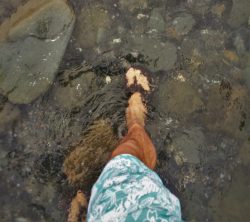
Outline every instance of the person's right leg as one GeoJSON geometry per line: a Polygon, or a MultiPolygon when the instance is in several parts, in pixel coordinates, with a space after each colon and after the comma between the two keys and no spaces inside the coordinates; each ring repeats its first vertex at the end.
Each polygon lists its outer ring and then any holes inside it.
{"type": "Polygon", "coordinates": [[[130,154],[136,157],[140,160],[147,166],[152,169],[155,167],[157,158],[155,148],[152,142],[144,128],[146,112],[147,112],[145,105],[143,103],[142,98],[140,93],[134,93],[129,100],[129,105],[126,111],[126,117],[128,129],[128,133],[122,140],[116,149],[112,152],[112,158],[118,155],[123,154],[130,154]]]}
{"type": "Polygon", "coordinates": [[[134,123],[129,129],[128,133],[123,139],[118,147],[114,150],[112,154],[112,158],[119,155],[124,154],[130,154],[136,157],[140,160],[147,166],[151,169],[154,169],[156,164],[157,158],[155,148],[151,140],[146,132],[142,126],[137,123],[134,123]]]}

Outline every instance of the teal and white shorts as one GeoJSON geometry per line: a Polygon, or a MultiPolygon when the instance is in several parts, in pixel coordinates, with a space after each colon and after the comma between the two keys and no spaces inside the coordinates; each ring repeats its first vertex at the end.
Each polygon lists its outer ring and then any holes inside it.
{"type": "Polygon", "coordinates": [[[135,221],[146,222],[182,222],[180,204],[178,198],[171,193],[163,184],[158,175],[147,167],[139,160],[135,157],[127,154],[123,154],[112,159],[106,166],[92,189],[88,210],[87,221],[94,222],[102,221],[109,222],[131,222],[135,221]]]}

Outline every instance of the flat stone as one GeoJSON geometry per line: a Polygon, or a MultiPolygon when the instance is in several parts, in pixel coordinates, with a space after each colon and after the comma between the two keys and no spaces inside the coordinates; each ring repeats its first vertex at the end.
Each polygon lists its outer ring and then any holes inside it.
{"type": "Polygon", "coordinates": [[[98,5],[91,4],[91,6],[89,7],[85,7],[81,10],[80,14],[77,19],[77,23],[75,31],[76,33],[77,40],[82,48],[92,48],[96,47],[96,45],[101,43],[106,40],[105,39],[105,38],[110,31],[110,26],[111,28],[112,21],[104,5],[96,4],[98,5]]]}
{"type": "Polygon", "coordinates": [[[148,23],[148,28],[151,30],[159,32],[164,32],[165,30],[165,22],[161,14],[161,9],[157,8],[156,8],[152,10],[148,23]]]}
{"type": "Polygon", "coordinates": [[[169,81],[165,81],[160,83],[157,97],[158,103],[159,111],[165,114],[169,114],[173,116],[177,116],[179,118],[187,118],[193,113],[202,109],[203,103],[202,99],[201,101],[201,96],[195,86],[192,85],[188,82],[184,82],[176,80],[171,80],[169,81]]]}
{"type": "Polygon", "coordinates": [[[80,106],[84,104],[85,100],[89,94],[90,91],[94,88],[96,88],[96,84],[94,83],[95,75],[94,73],[91,72],[85,73],[78,78],[77,78],[73,80],[66,86],[60,86],[54,90],[54,99],[57,105],[64,108],[73,108],[77,106],[80,106]]]}
{"type": "Polygon", "coordinates": [[[153,71],[162,70],[169,70],[173,68],[175,63],[177,59],[177,51],[176,46],[172,43],[168,41],[162,42],[156,38],[152,38],[143,36],[141,37],[135,37],[133,40],[133,45],[131,50],[132,52],[136,52],[143,55],[147,61],[147,67],[153,71]]]}
{"type": "Polygon", "coordinates": [[[173,144],[172,144],[175,155],[176,160],[178,160],[180,156],[183,160],[183,162],[186,162],[192,164],[198,164],[200,161],[199,153],[204,147],[205,141],[205,137],[202,131],[198,128],[191,128],[193,129],[186,130],[175,138],[173,140],[173,144]]]}
{"type": "Polygon", "coordinates": [[[195,21],[192,15],[190,14],[184,13],[182,13],[176,17],[172,20],[169,21],[166,28],[167,36],[177,39],[178,39],[182,36],[188,34],[192,29],[195,24],[195,21]]]}
{"type": "Polygon", "coordinates": [[[228,20],[228,24],[233,27],[236,28],[244,24],[248,25],[248,22],[250,14],[250,1],[248,0],[233,0],[233,5],[231,11],[230,16],[228,20]]]}
{"type": "Polygon", "coordinates": [[[71,34],[74,25],[75,17],[73,12],[64,0],[43,0],[38,2],[34,0],[19,8],[15,15],[14,15],[0,27],[0,88],[12,103],[26,104],[31,102],[48,90],[52,83],[65,50],[71,34]]]}

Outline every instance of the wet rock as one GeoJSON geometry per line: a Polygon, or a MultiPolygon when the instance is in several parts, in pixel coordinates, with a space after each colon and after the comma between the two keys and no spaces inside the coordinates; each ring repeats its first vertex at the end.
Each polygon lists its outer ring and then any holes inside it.
{"type": "Polygon", "coordinates": [[[0,113],[2,111],[4,106],[8,100],[6,97],[0,94],[0,113]]]}
{"type": "Polygon", "coordinates": [[[250,14],[250,1],[246,0],[233,0],[233,3],[229,19],[228,20],[228,24],[234,28],[238,27],[246,23],[247,25],[250,14]]]}
{"type": "Polygon", "coordinates": [[[230,50],[224,50],[224,55],[225,59],[232,63],[236,64],[239,63],[239,58],[235,52],[230,50]]]}
{"type": "Polygon", "coordinates": [[[2,129],[3,131],[5,127],[10,126],[13,121],[14,121],[19,117],[20,113],[19,108],[9,103],[5,103],[5,104],[0,112],[0,133],[2,129]]]}
{"type": "Polygon", "coordinates": [[[173,68],[175,63],[177,59],[177,51],[176,46],[172,43],[168,41],[162,42],[155,38],[152,38],[143,36],[141,37],[134,37],[132,46],[129,46],[132,52],[138,53],[144,56],[146,61],[146,65],[152,70],[154,71],[161,70],[169,70],[173,68]]]}
{"type": "Polygon", "coordinates": [[[208,99],[206,105],[206,111],[205,115],[203,119],[208,128],[213,131],[222,131],[228,134],[237,138],[245,138],[249,132],[247,127],[250,122],[249,111],[250,113],[250,106],[249,93],[247,88],[238,84],[233,85],[228,81],[223,81],[219,84],[216,84],[210,87],[208,94],[208,99]]]}
{"type": "Polygon", "coordinates": [[[202,149],[204,149],[205,139],[205,137],[201,129],[197,128],[191,128],[193,129],[186,130],[181,133],[174,138],[173,137],[173,142],[170,149],[173,150],[175,160],[177,164],[177,165],[181,165],[184,163],[197,164],[200,162],[200,158],[199,154],[202,149]]]}
{"type": "Polygon", "coordinates": [[[74,108],[74,107],[83,105],[85,101],[85,98],[89,95],[91,91],[97,87],[94,81],[96,76],[93,72],[86,72],[88,73],[84,73],[79,77],[70,81],[66,86],[60,85],[55,89],[54,94],[54,99],[59,106],[66,108],[74,108]]]}
{"type": "Polygon", "coordinates": [[[230,71],[228,63],[226,64],[223,60],[223,54],[225,47],[225,43],[227,34],[220,30],[204,29],[202,30],[196,31],[185,37],[182,42],[181,51],[184,56],[187,60],[187,61],[191,61],[191,66],[195,65],[195,70],[191,70],[200,74],[196,77],[202,76],[206,78],[200,79],[198,80],[203,81],[206,79],[207,82],[212,81],[218,79],[218,76],[224,76],[224,74],[230,71]]]}
{"type": "Polygon", "coordinates": [[[131,12],[133,12],[137,10],[139,11],[140,10],[146,9],[148,6],[148,0],[136,0],[138,1],[130,0],[119,0],[119,2],[121,6],[121,8],[126,9],[131,12]]]}
{"type": "Polygon", "coordinates": [[[21,217],[17,217],[15,220],[15,222],[29,222],[30,220],[26,218],[21,217]]]}
{"type": "Polygon", "coordinates": [[[187,1],[187,5],[193,12],[202,16],[206,15],[209,11],[210,7],[212,1],[210,0],[189,0],[191,1],[187,1]]]}
{"type": "Polygon", "coordinates": [[[147,25],[150,30],[150,31],[163,32],[165,31],[165,22],[162,15],[161,14],[161,9],[157,8],[154,8],[151,13],[150,16],[149,20],[147,25]]]}
{"type": "Polygon", "coordinates": [[[198,90],[188,82],[183,82],[175,80],[168,80],[170,81],[165,81],[160,83],[158,91],[158,103],[160,112],[167,114],[176,116],[180,118],[187,118],[188,116],[196,111],[198,111],[202,108],[203,104],[201,97],[199,94],[198,90]]]}
{"type": "Polygon", "coordinates": [[[246,166],[250,164],[250,142],[248,141],[246,141],[242,146],[240,150],[239,156],[241,161],[243,165],[247,165],[246,166]]]}
{"type": "Polygon", "coordinates": [[[195,24],[195,21],[192,15],[187,13],[183,13],[177,16],[177,17],[172,20],[174,21],[169,22],[167,26],[167,35],[174,38],[178,38],[177,39],[184,35],[188,34],[192,29],[195,24]]]}
{"type": "Polygon", "coordinates": [[[184,38],[182,46],[183,53],[187,56],[188,56],[192,55],[194,51],[198,54],[199,54],[203,56],[207,59],[211,58],[212,59],[223,50],[225,49],[225,44],[227,33],[223,32],[220,30],[207,29],[203,29],[197,31],[190,35],[184,38]]]}
{"type": "Polygon", "coordinates": [[[249,91],[250,89],[250,66],[248,67],[246,67],[244,71],[244,79],[246,82],[246,86],[247,84],[249,91]]]}
{"type": "Polygon", "coordinates": [[[247,174],[248,170],[241,167],[235,170],[232,179],[230,186],[222,191],[214,193],[213,198],[209,202],[209,206],[213,211],[214,221],[226,222],[231,221],[248,221],[250,214],[249,208],[250,190],[249,183],[250,185],[250,180],[247,174]]]}
{"type": "Polygon", "coordinates": [[[234,43],[233,43],[236,49],[238,54],[241,55],[243,55],[246,51],[245,43],[244,40],[240,34],[238,34],[234,39],[234,43]]]}
{"type": "Polygon", "coordinates": [[[81,46],[81,47],[86,48],[91,48],[95,47],[97,43],[101,43],[105,38],[105,37],[110,30],[111,25],[112,21],[107,11],[104,6],[100,5],[92,5],[88,8],[84,7],[81,12],[77,19],[76,32],[77,39],[81,46]]]}
{"type": "Polygon", "coordinates": [[[59,151],[50,153],[45,152],[38,157],[34,164],[33,173],[34,173],[36,178],[42,183],[48,182],[51,181],[58,181],[59,178],[60,180],[61,173],[61,169],[63,161],[64,156],[60,153],[60,149],[59,151]]]}
{"type": "Polygon", "coordinates": [[[6,18],[9,17],[12,12],[15,11],[18,6],[24,2],[26,1],[24,0],[2,0],[0,6],[0,25],[3,21],[5,17],[6,18]]]}
{"type": "Polygon", "coordinates": [[[222,17],[222,16],[226,9],[226,7],[224,3],[219,3],[215,5],[212,7],[212,13],[216,15],[218,17],[222,17]]]}
{"type": "Polygon", "coordinates": [[[39,3],[33,0],[28,2],[27,4],[19,8],[15,15],[14,15],[0,27],[0,68],[0,89],[7,95],[9,100],[14,103],[29,103],[36,99],[39,95],[43,94],[51,86],[68,42],[74,23],[74,14],[65,1],[57,0],[50,1],[48,0],[39,1],[39,3]]]}
{"type": "Polygon", "coordinates": [[[27,110],[27,116],[22,118],[18,123],[15,129],[16,129],[17,139],[19,143],[24,145],[24,151],[28,153],[34,154],[37,156],[43,154],[47,152],[53,152],[58,153],[58,150],[64,150],[74,138],[77,138],[82,132],[82,122],[67,110],[58,109],[51,105],[54,101],[43,100],[45,101],[42,103],[36,103],[32,110],[27,110]]]}

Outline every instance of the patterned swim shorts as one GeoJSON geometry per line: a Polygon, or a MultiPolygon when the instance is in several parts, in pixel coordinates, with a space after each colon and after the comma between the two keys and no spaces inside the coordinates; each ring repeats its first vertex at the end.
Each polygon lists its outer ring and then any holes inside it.
{"type": "Polygon", "coordinates": [[[94,222],[100,221],[111,222],[130,222],[134,221],[149,222],[182,222],[180,204],[178,198],[171,193],[163,184],[158,175],[147,167],[139,160],[134,156],[126,154],[122,154],[112,159],[106,166],[92,189],[88,210],[87,221],[94,222]]]}

